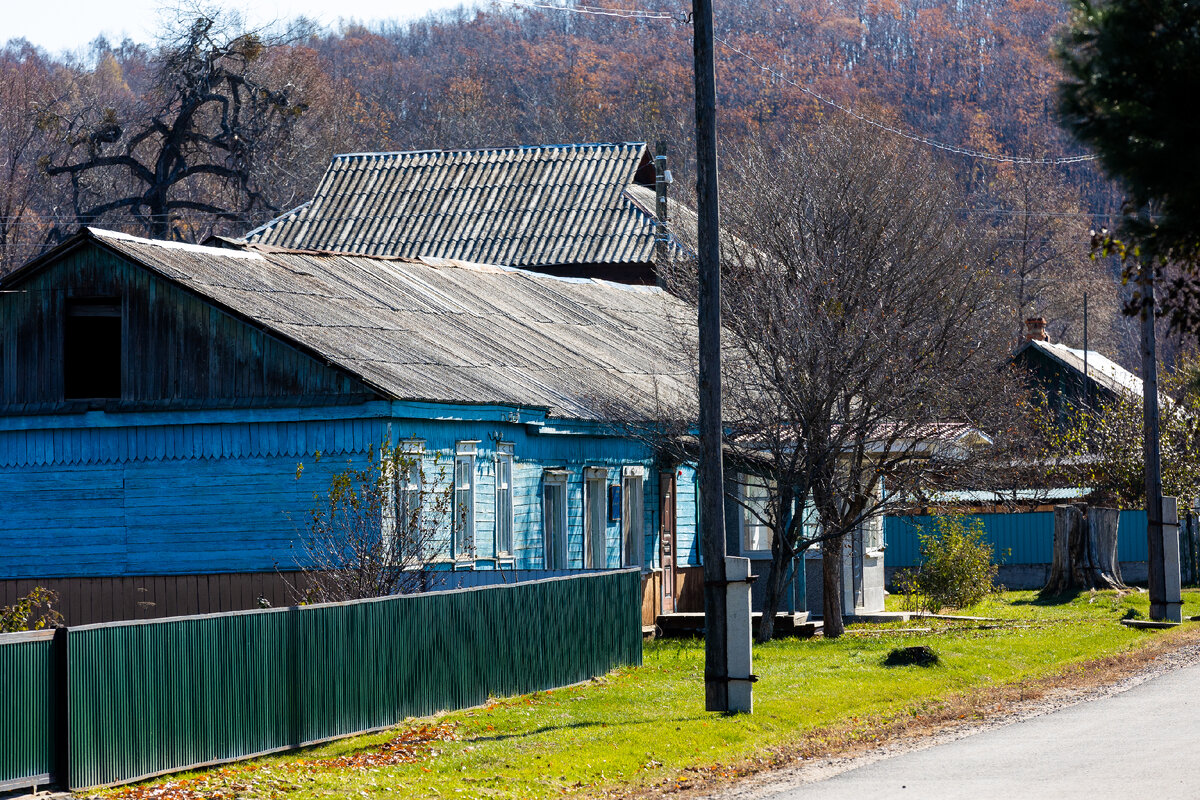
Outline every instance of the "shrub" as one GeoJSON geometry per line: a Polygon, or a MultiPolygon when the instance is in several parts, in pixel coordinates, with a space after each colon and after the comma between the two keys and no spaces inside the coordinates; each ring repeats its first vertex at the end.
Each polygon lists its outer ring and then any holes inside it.
{"type": "Polygon", "coordinates": [[[985,536],[982,521],[977,518],[967,518],[957,515],[935,517],[934,531],[918,533],[922,565],[904,574],[897,583],[905,594],[904,607],[908,610],[936,613],[943,607],[961,608],[970,606],[1003,589],[993,583],[999,567],[993,559],[993,551],[985,536]]]}
{"type": "Polygon", "coordinates": [[[0,633],[16,632],[56,627],[62,624],[62,615],[53,607],[58,601],[57,593],[39,586],[34,588],[30,593],[18,599],[15,605],[0,607],[0,633]]]}

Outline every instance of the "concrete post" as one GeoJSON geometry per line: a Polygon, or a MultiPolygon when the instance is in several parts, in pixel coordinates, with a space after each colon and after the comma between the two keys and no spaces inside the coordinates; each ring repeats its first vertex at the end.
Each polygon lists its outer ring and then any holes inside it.
{"type": "Polygon", "coordinates": [[[752,687],[755,679],[752,673],[752,635],[750,562],[748,558],[727,556],[725,560],[726,568],[727,647],[728,711],[736,713],[753,713],[752,687]]]}
{"type": "Polygon", "coordinates": [[[1164,621],[1182,622],[1182,614],[1178,503],[1176,497],[1162,497],[1163,525],[1164,583],[1165,616],[1164,621]]]}

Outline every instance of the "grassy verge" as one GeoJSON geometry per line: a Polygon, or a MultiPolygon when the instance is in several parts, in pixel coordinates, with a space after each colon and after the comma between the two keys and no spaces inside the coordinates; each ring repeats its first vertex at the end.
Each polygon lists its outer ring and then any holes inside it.
{"type": "MultiPolygon", "coordinates": [[[[1120,596],[1105,591],[1054,604],[1042,603],[1030,592],[1009,592],[963,612],[1005,621],[997,623],[921,620],[884,626],[852,626],[843,640],[780,641],[755,648],[755,714],[727,718],[703,712],[703,647],[696,641],[649,642],[643,667],[619,670],[586,685],[493,702],[485,708],[447,714],[390,732],[353,738],[319,748],[110,792],[117,797],[175,800],[209,797],[539,798],[575,793],[593,795],[668,791],[761,768],[799,756],[827,752],[919,727],[921,722],[972,715],[1029,691],[1040,691],[1084,674],[1081,664],[1116,664],[1112,657],[1132,659],[1150,643],[1156,648],[1194,637],[1188,626],[1164,633],[1138,632],[1116,624],[1124,616],[1148,613],[1146,593],[1120,596]],[[891,648],[929,644],[941,659],[935,667],[886,667],[881,664],[891,648]]],[[[1184,616],[1200,614],[1200,592],[1186,592],[1184,616]]]]}

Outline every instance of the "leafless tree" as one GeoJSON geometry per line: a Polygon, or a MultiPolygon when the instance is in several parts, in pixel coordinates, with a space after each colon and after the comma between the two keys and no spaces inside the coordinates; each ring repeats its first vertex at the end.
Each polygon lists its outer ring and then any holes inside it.
{"type": "MultiPolygon", "coordinates": [[[[327,490],[314,495],[315,504],[306,523],[302,541],[304,584],[293,588],[301,599],[311,602],[331,602],[417,592],[429,588],[429,564],[450,555],[450,525],[453,515],[453,484],[447,478],[447,468],[435,457],[403,445],[384,444],[363,463],[351,463],[332,475],[327,490]]],[[[297,468],[297,480],[305,473],[302,464],[297,468]]]]}
{"type": "Polygon", "coordinates": [[[196,238],[195,228],[222,219],[242,223],[253,210],[275,210],[259,181],[258,169],[266,154],[283,142],[308,107],[297,88],[270,68],[273,41],[262,33],[242,30],[235,21],[219,24],[217,12],[200,9],[166,33],[156,54],[157,81],[152,92],[122,101],[100,82],[101,70],[79,86],[86,96],[58,115],[57,126],[62,132],[65,155],[44,161],[46,174],[69,182],[75,219],[84,224],[126,212],[146,233],[158,238],[196,238]]]}
{"type": "Polygon", "coordinates": [[[977,198],[976,205],[968,210],[969,220],[982,231],[991,226],[993,268],[1002,276],[1006,292],[1002,294],[1011,307],[1011,329],[1015,341],[1020,341],[1025,320],[1031,317],[1046,317],[1050,338],[1080,348],[1084,343],[1084,297],[1086,293],[1089,347],[1118,356],[1135,352],[1136,332],[1121,318],[1120,286],[1109,259],[1091,258],[1090,231],[1094,223],[1074,190],[1054,166],[1009,167],[995,175],[990,190],[977,198]]]}
{"type": "Polygon", "coordinates": [[[0,49],[0,275],[37,256],[48,230],[55,225],[54,198],[45,176],[36,165],[53,151],[55,138],[48,123],[52,114],[69,90],[68,70],[52,61],[26,42],[14,40],[0,49]]]}
{"type": "MultiPolygon", "coordinates": [[[[842,555],[847,535],[919,489],[954,480],[983,443],[995,408],[1014,401],[1021,383],[1002,367],[1012,338],[997,281],[987,268],[987,252],[960,221],[961,196],[952,179],[923,152],[857,126],[828,123],[811,133],[793,138],[784,148],[750,150],[726,161],[723,272],[724,370],[727,472],[752,475],[768,488],[766,501],[748,500],[743,487],[731,486],[730,497],[774,532],[759,641],[770,640],[788,569],[806,548],[819,543],[824,551],[824,624],[827,637],[842,633],[842,555]]],[[[694,276],[685,265],[671,272],[670,289],[688,298],[694,291],[694,276]]]]}

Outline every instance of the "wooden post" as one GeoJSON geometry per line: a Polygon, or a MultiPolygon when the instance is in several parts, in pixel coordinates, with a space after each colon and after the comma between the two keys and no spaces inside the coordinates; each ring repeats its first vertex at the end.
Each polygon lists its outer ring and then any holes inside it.
{"type": "Polygon", "coordinates": [[[724,488],[722,458],[721,367],[720,349],[721,307],[719,257],[719,227],[715,109],[716,104],[712,0],[693,0],[693,29],[697,159],[699,328],[699,421],[700,455],[699,463],[701,546],[705,584],[704,598],[706,659],[705,664],[706,710],[728,712],[728,684],[726,548],[724,518],[724,488]]]}
{"type": "Polygon", "coordinates": [[[1141,353],[1144,402],[1143,408],[1145,485],[1148,547],[1148,585],[1150,605],[1150,620],[1165,621],[1168,613],[1165,580],[1162,496],[1157,379],[1154,284],[1152,266],[1143,262],[1140,273],[1141,313],[1141,353]]]}

